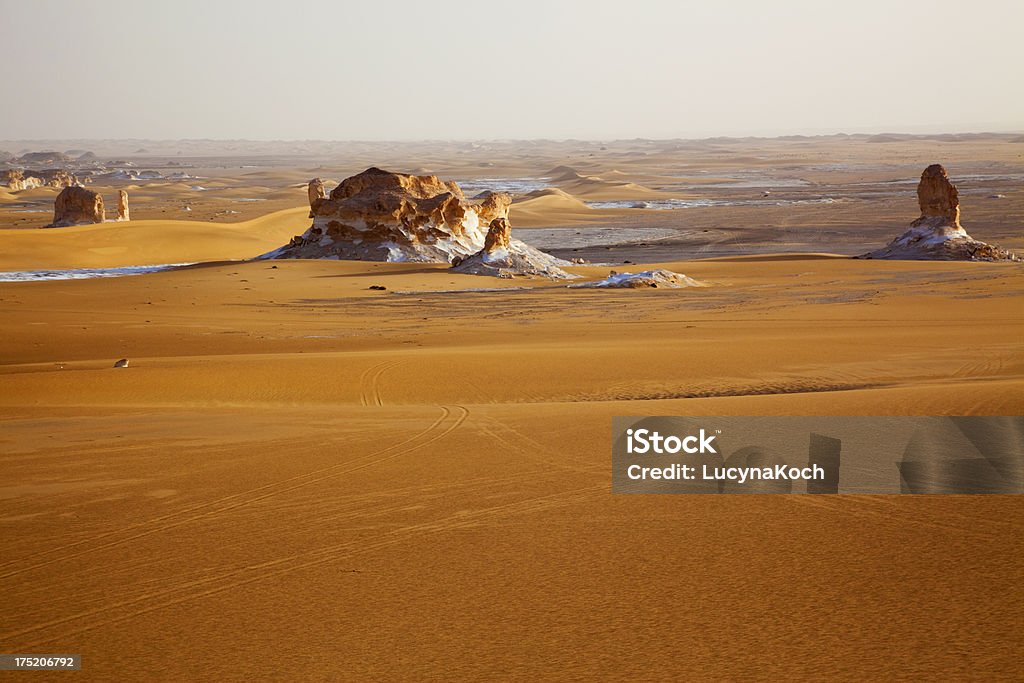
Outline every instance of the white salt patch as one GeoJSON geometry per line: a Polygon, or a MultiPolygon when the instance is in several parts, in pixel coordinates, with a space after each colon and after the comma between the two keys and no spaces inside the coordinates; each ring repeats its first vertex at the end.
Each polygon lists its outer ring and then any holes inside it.
{"type": "Polygon", "coordinates": [[[499,248],[489,252],[482,253],[482,259],[486,262],[490,262],[506,260],[509,258],[509,253],[507,249],[503,248],[499,248]]]}
{"type": "Polygon", "coordinates": [[[894,241],[893,246],[905,246],[912,245],[925,247],[938,245],[953,239],[970,237],[962,227],[956,228],[946,226],[938,229],[923,227],[909,230],[894,241]]]}
{"type": "Polygon", "coordinates": [[[812,199],[794,200],[760,199],[738,200],[708,199],[674,199],[589,201],[585,203],[590,207],[597,209],[629,209],[670,210],[719,206],[782,206],[812,204],[830,204],[835,203],[835,199],[827,197],[812,199]]]}
{"type": "Polygon", "coordinates": [[[389,241],[381,244],[388,250],[387,262],[403,262],[408,260],[408,256],[403,251],[399,245],[394,242],[389,241]]]}
{"type": "Polygon", "coordinates": [[[479,234],[480,224],[479,216],[475,210],[471,209],[467,209],[463,221],[463,229],[468,234],[475,235],[479,234]]]}
{"type": "Polygon", "coordinates": [[[635,288],[656,287],[673,288],[696,287],[705,287],[705,284],[682,274],[663,269],[658,269],[634,273],[619,273],[612,271],[608,278],[595,282],[581,283],[568,285],[569,288],[635,288]]]}
{"type": "Polygon", "coordinates": [[[0,282],[21,282],[105,278],[130,276],[163,271],[195,264],[191,263],[180,263],[145,266],[128,266],[111,268],[22,271],[0,272],[0,282]]]}
{"type": "Polygon", "coordinates": [[[524,194],[549,187],[550,177],[540,177],[496,178],[491,177],[457,181],[466,194],[476,194],[484,191],[505,192],[512,194],[524,194]]]}

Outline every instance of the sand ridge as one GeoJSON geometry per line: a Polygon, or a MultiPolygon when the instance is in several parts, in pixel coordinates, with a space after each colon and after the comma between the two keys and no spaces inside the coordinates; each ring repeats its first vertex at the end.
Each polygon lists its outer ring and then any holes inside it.
{"type": "Polygon", "coordinates": [[[244,222],[218,225],[213,227],[198,221],[174,220],[135,220],[125,223],[108,222],[103,224],[41,230],[0,229],[0,240],[7,246],[0,258],[0,270],[11,271],[19,270],[93,268],[249,259],[275,248],[305,227],[307,210],[293,207],[244,222]]]}

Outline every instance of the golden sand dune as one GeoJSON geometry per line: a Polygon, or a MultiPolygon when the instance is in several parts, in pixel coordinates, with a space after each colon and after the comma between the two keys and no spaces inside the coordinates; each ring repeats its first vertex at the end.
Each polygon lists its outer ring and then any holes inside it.
{"type": "Polygon", "coordinates": [[[0,230],[0,243],[5,246],[0,252],[0,271],[48,269],[95,268],[244,259],[254,257],[278,247],[308,227],[307,208],[284,210],[241,223],[213,225],[198,221],[168,220],[143,220],[40,230],[0,230]]]}
{"type": "Polygon", "coordinates": [[[558,225],[569,225],[581,222],[593,221],[601,213],[589,207],[581,200],[559,188],[549,188],[529,193],[526,198],[513,204],[510,216],[514,227],[528,227],[558,225]]]}
{"type": "Polygon", "coordinates": [[[642,186],[635,183],[612,181],[607,181],[597,177],[586,177],[575,181],[567,181],[559,184],[559,187],[571,193],[591,200],[612,199],[642,199],[659,195],[657,191],[642,186]]]}
{"type": "Polygon", "coordinates": [[[22,190],[12,194],[19,200],[47,199],[51,200],[56,197],[60,190],[55,188],[47,187],[38,187],[29,189],[22,190]]]}
{"type": "Polygon", "coordinates": [[[585,177],[582,173],[575,168],[568,166],[563,165],[552,168],[544,175],[550,178],[554,181],[573,181],[585,177]]]}
{"type": "Polygon", "coordinates": [[[610,199],[641,199],[659,195],[660,193],[632,182],[627,182],[619,180],[610,180],[594,175],[585,175],[570,167],[561,166],[550,170],[548,174],[557,187],[569,193],[593,200],[610,199]]]}
{"type": "Polygon", "coordinates": [[[617,219],[625,218],[635,213],[635,209],[623,208],[594,208],[578,197],[558,188],[547,188],[531,192],[523,199],[514,203],[510,215],[513,224],[516,228],[553,227],[614,222],[617,219]]]}
{"type": "Polygon", "coordinates": [[[533,191],[527,194],[527,198],[517,204],[517,206],[522,206],[536,200],[543,200],[550,205],[585,210],[589,208],[583,201],[564,191],[558,188],[547,188],[533,191]]]}
{"type": "MultiPolygon", "coordinates": [[[[191,189],[196,185],[195,181],[191,182],[177,181],[173,182],[162,182],[150,183],[143,186],[135,186],[133,189],[135,194],[140,197],[148,195],[166,197],[177,197],[186,198],[195,194],[195,190],[191,189]]],[[[90,189],[100,192],[112,192],[116,195],[116,190],[111,186],[99,185],[90,189]]]]}

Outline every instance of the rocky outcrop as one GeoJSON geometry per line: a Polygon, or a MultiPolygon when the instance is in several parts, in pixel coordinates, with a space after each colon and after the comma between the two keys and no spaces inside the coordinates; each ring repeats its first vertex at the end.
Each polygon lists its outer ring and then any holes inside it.
{"type": "Polygon", "coordinates": [[[492,220],[485,238],[483,248],[478,252],[465,258],[457,258],[453,263],[452,271],[466,274],[489,275],[508,278],[518,275],[529,276],[541,276],[558,279],[574,278],[578,276],[567,273],[559,267],[570,264],[538,250],[520,241],[511,239],[511,227],[507,218],[497,217],[492,220]]]}
{"type": "Polygon", "coordinates": [[[12,191],[20,191],[44,186],[56,188],[62,188],[80,184],[79,178],[65,169],[50,169],[35,171],[23,171],[19,169],[9,169],[0,172],[0,183],[4,184],[12,191]]]}
{"type": "Polygon", "coordinates": [[[960,218],[959,197],[957,187],[949,181],[947,171],[939,164],[933,164],[924,169],[917,189],[917,193],[921,215],[912,225],[912,227],[924,224],[947,225],[960,228],[960,218]]]}
{"type": "Polygon", "coordinates": [[[470,256],[483,249],[487,227],[497,218],[507,219],[512,197],[504,193],[484,193],[470,201],[456,183],[443,181],[432,175],[409,175],[372,168],[343,181],[324,198],[310,194],[313,223],[305,233],[292,239],[288,245],[267,254],[262,258],[329,258],[386,261],[452,262],[456,257],[470,256]]]}
{"type": "Polygon", "coordinates": [[[126,190],[122,189],[118,191],[117,221],[130,221],[130,214],[128,202],[128,194],[126,190]]]}
{"type": "Polygon", "coordinates": [[[883,248],[857,257],[866,259],[927,260],[981,260],[988,261],[1019,260],[1016,255],[1002,248],[976,240],[967,233],[960,223],[959,193],[956,186],[950,182],[947,172],[941,164],[932,164],[925,169],[918,184],[917,193],[921,215],[910,225],[909,229],[883,248]]]}
{"type": "Polygon", "coordinates": [[[98,194],[79,186],[72,186],[62,190],[55,200],[54,219],[48,227],[63,227],[75,225],[102,223],[105,219],[105,211],[102,197],[98,194]]]}
{"type": "Polygon", "coordinates": [[[313,207],[317,200],[326,199],[327,196],[322,179],[318,178],[313,178],[308,185],[308,197],[311,210],[309,215],[310,219],[316,217],[313,211],[313,207]]]}
{"type": "Polygon", "coordinates": [[[572,288],[666,288],[705,287],[706,284],[682,274],[664,269],[657,269],[636,273],[621,273],[612,270],[608,277],[599,281],[568,285],[572,288]]]}
{"type": "Polygon", "coordinates": [[[63,188],[81,184],[77,176],[64,169],[48,169],[39,171],[32,171],[31,175],[39,178],[48,187],[59,188],[63,188]]]}
{"type": "Polygon", "coordinates": [[[487,225],[489,229],[494,220],[499,218],[508,219],[509,212],[512,200],[511,196],[507,193],[501,192],[485,191],[477,195],[474,199],[477,204],[476,209],[481,225],[487,225]]]}
{"type": "Polygon", "coordinates": [[[32,177],[26,178],[24,174],[21,170],[13,169],[9,169],[4,171],[0,171],[0,181],[12,191],[20,191],[41,186],[42,182],[40,179],[32,177]]]}
{"type": "Polygon", "coordinates": [[[490,254],[496,253],[501,250],[507,250],[511,242],[511,227],[507,219],[503,218],[495,218],[491,223],[487,234],[485,237],[483,252],[490,254]]]}

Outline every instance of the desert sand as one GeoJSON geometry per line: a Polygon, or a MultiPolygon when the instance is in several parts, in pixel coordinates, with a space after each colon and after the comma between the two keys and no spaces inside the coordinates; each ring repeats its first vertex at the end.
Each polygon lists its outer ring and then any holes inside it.
{"type": "Polygon", "coordinates": [[[639,680],[706,678],[1011,678],[1019,673],[1024,508],[1015,496],[623,496],[610,494],[610,419],[616,415],[1013,415],[1024,410],[1024,269],[1019,263],[859,261],[847,257],[883,245],[917,215],[913,187],[923,166],[940,160],[959,183],[964,222],[974,235],[1019,250],[1024,244],[1023,146],[1002,138],[819,140],[499,144],[484,149],[415,145],[311,151],[213,150],[242,169],[192,170],[193,183],[227,188],[220,195],[167,185],[132,189],[132,222],[42,230],[48,215],[18,212],[54,201],[49,187],[0,196],[0,272],[194,263],[183,268],[129,277],[0,283],[3,361],[0,365],[0,527],[3,533],[1,638],[8,652],[79,652],[91,680],[218,678],[588,680],[608,674],[639,680]],[[280,246],[309,226],[304,181],[320,175],[329,185],[372,164],[519,187],[510,215],[517,236],[560,256],[592,261],[566,269],[592,282],[615,270],[666,268],[709,285],[675,290],[569,290],[562,281],[453,274],[440,264],[307,260],[245,261],[280,246]],[[679,209],[591,208],[585,201],[717,201],[679,209]],[[574,169],[579,178],[554,179],[559,165],[574,169]],[[525,177],[558,190],[538,195],[525,177]],[[185,201],[194,209],[188,220],[173,208],[185,201]]]}

